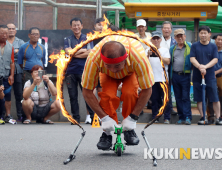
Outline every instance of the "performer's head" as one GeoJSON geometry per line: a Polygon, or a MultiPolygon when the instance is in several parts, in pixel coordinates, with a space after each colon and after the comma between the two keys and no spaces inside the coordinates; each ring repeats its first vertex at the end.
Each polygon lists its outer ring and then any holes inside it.
{"type": "Polygon", "coordinates": [[[116,73],[120,71],[124,68],[126,61],[126,59],[128,55],[126,52],[125,47],[119,42],[115,41],[111,41],[104,44],[101,50],[101,58],[104,62],[105,63],[105,67],[109,70],[114,73],[116,73]]]}

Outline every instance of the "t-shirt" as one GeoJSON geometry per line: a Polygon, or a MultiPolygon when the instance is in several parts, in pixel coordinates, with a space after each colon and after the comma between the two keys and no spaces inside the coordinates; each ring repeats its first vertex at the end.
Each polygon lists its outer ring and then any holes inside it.
{"type": "MultiPolygon", "coordinates": [[[[164,82],[166,81],[165,78],[163,70],[159,57],[154,53],[152,53],[152,54],[149,58],[150,63],[153,70],[154,76],[155,83],[156,82],[164,82]]],[[[170,54],[168,49],[163,47],[160,47],[158,50],[163,58],[170,58],[170,54]]],[[[165,65],[164,63],[165,69],[167,76],[168,78],[168,65],[165,65]]],[[[145,52],[148,53],[148,50],[145,52]]]]}
{"type": "Polygon", "coordinates": [[[184,53],[186,48],[185,44],[181,49],[177,44],[176,47],[176,48],[174,52],[173,61],[173,71],[179,72],[183,72],[184,66],[184,59],[185,61],[184,57],[184,53]]]}
{"type": "Polygon", "coordinates": [[[171,43],[171,36],[168,40],[164,40],[166,39],[162,36],[162,40],[160,44],[161,47],[166,47],[164,48],[170,49],[171,43]]]}
{"type": "Polygon", "coordinates": [[[140,42],[132,38],[124,37],[126,36],[114,35],[109,35],[111,36],[107,36],[94,47],[90,53],[87,59],[86,63],[82,77],[82,87],[87,89],[92,90],[96,87],[98,83],[99,73],[104,73],[112,78],[120,80],[127,76],[131,75],[131,74],[135,73],[138,81],[138,83],[141,89],[147,89],[151,87],[154,83],[154,78],[150,63],[140,42]],[[102,47],[106,42],[110,42],[111,41],[115,41],[119,42],[124,45],[125,48],[128,55],[129,56],[125,59],[126,63],[123,69],[119,72],[115,73],[111,71],[105,67],[105,64],[101,58],[100,52],[102,47]]]}
{"type": "MultiPolygon", "coordinates": [[[[68,66],[67,70],[67,74],[82,74],[86,60],[88,58],[76,58],[74,56],[68,66]]],[[[74,48],[75,48],[76,45],[81,43],[83,41],[87,40],[86,36],[85,34],[81,34],[79,39],[76,38],[74,34],[73,35],[64,39],[64,49],[69,47],[74,48]]],[[[93,47],[93,42],[90,43],[85,46],[81,48],[85,49],[92,49],[93,47]]]]}
{"type": "Polygon", "coordinates": [[[43,64],[45,64],[45,48],[43,44],[37,43],[37,47],[36,45],[35,50],[32,45],[29,40],[28,42],[24,44],[19,48],[18,57],[18,64],[23,64],[23,69],[26,70],[31,70],[34,65],[39,65],[43,67],[43,64]]]}
{"type": "MultiPolygon", "coordinates": [[[[31,94],[30,98],[34,103],[40,107],[44,107],[45,106],[49,103],[50,99],[49,92],[48,88],[45,86],[43,80],[39,85],[35,86],[34,90],[33,91],[31,94]]],[[[31,86],[31,81],[29,80],[25,83],[24,88],[24,89],[31,86]]],[[[48,80],[52,83],[54,83],[50,80],[48,80]]]]}
{"type": "MultiPolygon", "coordinates": [[[[193,43],[192,47],[191,45],[190,57],[195,57],[197,61],[201,64],[205,65],[209,63],[212,59],[217,58],[218,58],[218,53],[217,46],[214,44],[210,42],[209,43],[208,45],[204,45],[200,43],[200,41],[193,43]]],[[[215,72],[214,67],[210,67],[212,68],[208,68],[206,71],[205,79],[206,83],[214,79],[215,79],[215,72]]],[[[196,82],[201,83],[202,77],[200,72],[198,68],[194,67],[193,70],[193,82],[196,82]]]]}
{"type": "MultiPolygon", "coordinates": [[[[145,32],[145,37],[142,38],[139,33],[134,33],[140,37],[138,38],[140,38],[149,43],[150,43],[151,35],[151,33],[147,32],[145,32]]],[[[141,42],[140,42],[144,49],[145,50],[149,48],[147,45],[141,42]]]]}

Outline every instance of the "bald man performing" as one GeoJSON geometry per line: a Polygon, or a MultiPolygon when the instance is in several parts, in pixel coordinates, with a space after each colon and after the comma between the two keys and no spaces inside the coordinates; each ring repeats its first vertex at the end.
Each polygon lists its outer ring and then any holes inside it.
{"type": "Polygon", "coordinates": [[[154,78],[151,66],[143,48],[139,41],[124,36],[112,35],[105,38],[93,48],[88,57],[85,66],[82,78],[83,95],[86,101],[89,105],[97,114],[101,119],[103,132],[97,145],[98,149],[107,150],[112,146],[112,138],[111,131],[114,131],[118,121],[116,110],[119,106],[120,100],[123,101],[122,115],[124,119],[122,123],[124,134],[124,139],[128,145],[138,145],[139,139],[134,130],[136,127],[136,123],[142,110],[151,96],[152,90],[152,86],[154,83],[154,78]],[[102,90],[98,94],[101,99],[99,103],[98,101],[93,93],[93,90],[97,85],[99,77],[102,90]],[[121,98],[116,96],[118,87],[121,82],[123,83],[122,88],[122,93],[121,98]],[[143,90],[138,97],[138,86],[143,90]]]}

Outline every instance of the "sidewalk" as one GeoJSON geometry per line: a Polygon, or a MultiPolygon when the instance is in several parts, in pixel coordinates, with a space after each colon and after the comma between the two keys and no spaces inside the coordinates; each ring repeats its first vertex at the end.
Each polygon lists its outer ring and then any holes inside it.
{"type": "MultiPolygon", "coordinates": [[[[140,123],[149,123],[147,122],[151,121],[152,115],[152,110],[150,109],[146,109],[146,107],[144,109],[143,108],[144,114],[140,116],[139,120],[137,121],[140,123]]],[[[192,124],[197,124],[198,120],[199,122],[200,116],[198,109],[195,106],[194,108],[191,108],[192,114],[192,124]]],[[[176,122],[177,120],[178,122],[178,115],[171,115],[171,119],[170,122],[171,124],[175,124],[176,122]]],[[[163,123],[164,122],[163,117],[164,117],[163,114],[159,120],[159,123],[163,123]]],[[[174,107],[173,109],[176,111],[178,110],[174,107]]]]}

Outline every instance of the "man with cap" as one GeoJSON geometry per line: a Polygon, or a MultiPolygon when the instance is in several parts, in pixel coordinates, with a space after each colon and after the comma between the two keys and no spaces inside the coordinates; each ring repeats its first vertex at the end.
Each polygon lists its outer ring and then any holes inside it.
{"type": "MultiPolygon", "coordinates": [[[[158,114],[159,110],[162,105],[162,100],[164,96],[163,90],[161,87],[160,83],[162,82],[166,82],[166,78],[165,80],[163,69],[159,58],[156,54],[149,50],[148,55],[149,60],[153,70],[155,83],[152,87],[152,93],[151,97],[152,103],[152,120],[158,114]]],[[[156,46],[156,47],[160,53],[161,54],[162,60],[165,66],[165,70],[168,77],[168,66],[170,63],[170,56],[169,51],[167,48],[159,46],[162,40],[162,36],[161,32],[157,31],[153,31],[151,40],[152,44],[156,46]]],[[[164,115],[164,122],[165,124],[169,124],[170,118],[170,114],[166,113],[164,115]]]]}
{"type": "MultiPolygon", "coordinates": [[[[144,19],[141,19],[137,20],[137,27],[138,33],[135,34],[139,36],[139,38],[140,38],[147,42],[151,41],[150,40],[151,34],[148,32],[145,31],[147,30],[146,21],[144,19]]],[[[142,45],[145,50],[149,47],[148,46],[141,42],[142,45]]]]}
{"type": "Polygon", "coordinates": [[[191,43],[187,42],[185,33],[183,29],[178,29],[174,31],[174,37],[177,43],[177,44],[170,47],[171,63],[172,67],[171,68],[170,77],[172,80],[173,88],[175,96],[178,115],[179,115],[179,119],[176,124],[184,124],[189,125],[191,124],[192,116],[191,109],[190,92],[190,88],[191,68],[190,55],[191,43]]]}
{"type": "Polygon", "coordinates": [[[147,57],[145,51],[139,41],[128,37],[116,35],[112,35],[106,37],[93,48],[88,57],[84,69],[82,79],[83,95],[86,101],[90,106],[98,115],[101,119],[103,132],[97,145],[98,149],[107,150],[112,146],[112,138],[111,131],[115,131],[113,127],[117,125],[118,121],[116,110],[119,106],[120,100],[123,101],[122,115],[124,119],[122,123],[124,134],[124,139],[128,145],[138,145],[139,139],[134,130],[136,127],[136,123],[142,110],[152,94],[152,86],[154,83],[154,78],[151,66],[147,57]],[[93,93],[93,89],[97,86],[99,76],[100,78],[100,83],[103,91],[98,93],[98,94],[101,99],[99,103],[98,101],[93,93]],[[117,89],[121,82],[123,83],[122,88],[122,94],[120,98],[116,96],[117,89]],[[139,85],[142,90],[139,96],[137,92],[139,85]]]}

